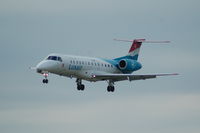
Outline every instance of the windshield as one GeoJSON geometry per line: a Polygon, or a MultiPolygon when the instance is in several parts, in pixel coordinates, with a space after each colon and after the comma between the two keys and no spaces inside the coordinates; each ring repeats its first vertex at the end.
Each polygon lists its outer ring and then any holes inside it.
{"type": "Polygon", "coordinates": [[[49,60],[53,60],[62,62],[62,61],[61,57],[57,56],[50,56],[46,59],[49,60]]]}

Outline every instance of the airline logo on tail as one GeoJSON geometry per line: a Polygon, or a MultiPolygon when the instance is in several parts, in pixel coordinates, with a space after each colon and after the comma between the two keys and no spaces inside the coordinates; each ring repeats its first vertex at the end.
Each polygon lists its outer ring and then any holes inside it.
{"type": "Polygon", "coordinates": [[[143,41],[145,41],[145,39],[135,39],[137,40],[133,40],[133,42],[128,54],[128,56],[132,56],[136,61],[138,58],[138,57],[140,49],[141,46],[143,41]]]}
{"type": "Polygon", "coordinates": [[[144,41],[146,40],[144,39],[136,39],[138,40],[133,40],[132,46],[131,47],[129,51],[129,53],[131,53],[136,50],[140,48],[143,40],[144,41]]]}

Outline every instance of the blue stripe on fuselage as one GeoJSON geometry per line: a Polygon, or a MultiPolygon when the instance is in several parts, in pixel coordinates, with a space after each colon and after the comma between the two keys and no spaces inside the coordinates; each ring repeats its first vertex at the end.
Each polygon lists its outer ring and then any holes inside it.
{"type": "Polygon", "coordinates": [[[138,54],[134,56],[125,56],[113,59],[102,59],[101,57],[101,60],[105,61],[111,64],[117,68],[117,69],[123,73],[132,73],[134,71],[138,70],[142,67],[140,63],[138,61],[137,63],[138,54]],[[130,59],[135,61],[136,63],[135,70],[131,71],[121,70],[118,65],[119,61],[123,59],[130,59]]]}
{"type": "Polygon", "coordinates": [[[123,59],[128,59],[137,60],[138,58],[138,54],[134,56],[131,56],[129,55],[120,57],[113,59],[118,61],[120,60],[123,59]]]}

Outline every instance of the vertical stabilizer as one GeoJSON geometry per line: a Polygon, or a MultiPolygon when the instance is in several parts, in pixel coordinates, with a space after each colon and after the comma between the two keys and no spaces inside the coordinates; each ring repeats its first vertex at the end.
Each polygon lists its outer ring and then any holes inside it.
{"type": "Polygon", "coordinates": [[[142,44],[143,41],[145,41],[145,39],[137,39],[133,40],[132,44],[128,53],[128,56],[130,56],[135,60],[137,60],[139,55],[140,48],[142,44]]]}

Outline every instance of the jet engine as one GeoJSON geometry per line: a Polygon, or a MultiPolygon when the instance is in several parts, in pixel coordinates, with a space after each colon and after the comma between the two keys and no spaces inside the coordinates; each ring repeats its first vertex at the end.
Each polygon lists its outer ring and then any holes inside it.
{"type": "Polygon", "coordinates": [[[126,73],[130,73],[139,69],[142,67],[140,63],[134,60],[130,59],[121,59],[118,64],[119,69],[123,72],[126,73]]]}

